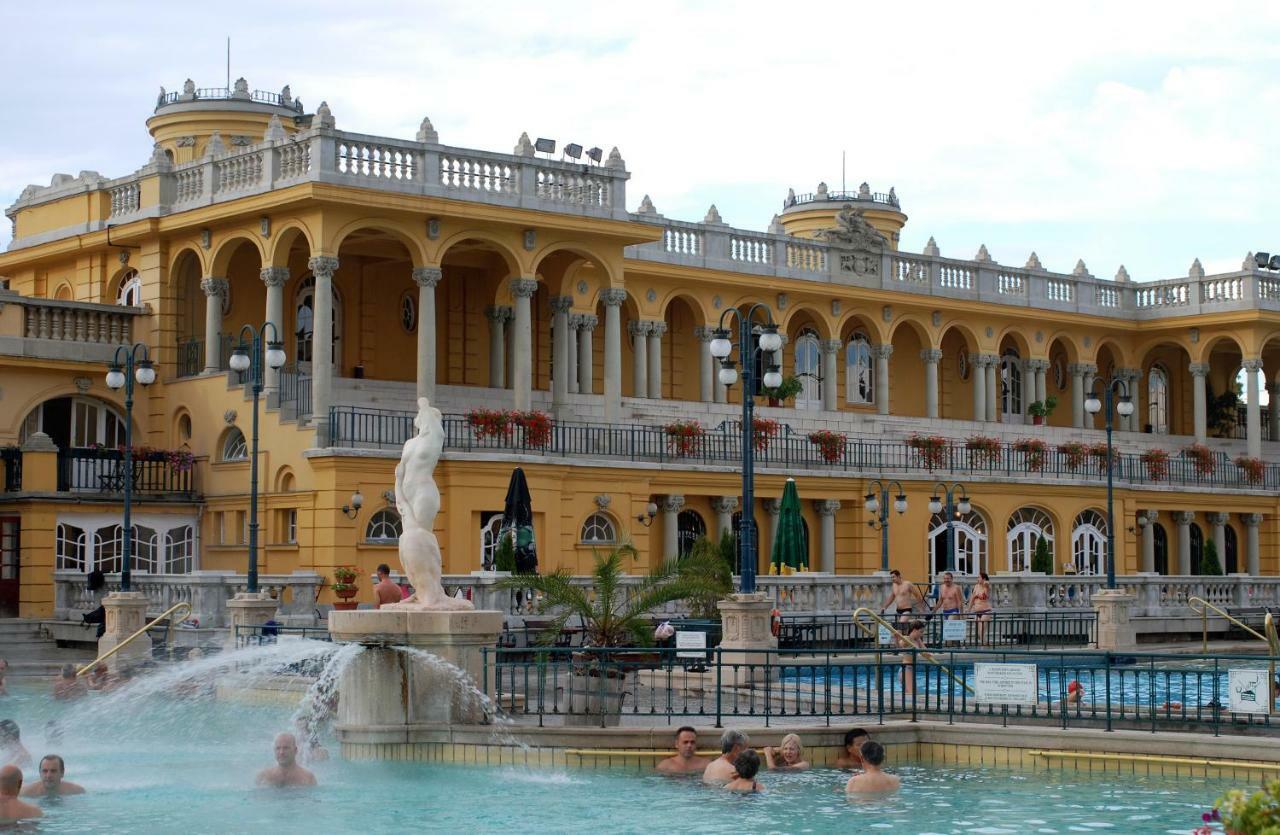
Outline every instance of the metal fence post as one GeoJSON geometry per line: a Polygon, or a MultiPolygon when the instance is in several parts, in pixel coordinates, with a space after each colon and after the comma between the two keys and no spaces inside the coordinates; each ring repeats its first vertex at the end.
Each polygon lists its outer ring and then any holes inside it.
{"type": "Polygon", "coordinates": [[[723,651],[717,646],[714,651],[715,655],[716,678],[715,727],[719,728],[723,727],[722,722],[722,681],[723,651]]]}

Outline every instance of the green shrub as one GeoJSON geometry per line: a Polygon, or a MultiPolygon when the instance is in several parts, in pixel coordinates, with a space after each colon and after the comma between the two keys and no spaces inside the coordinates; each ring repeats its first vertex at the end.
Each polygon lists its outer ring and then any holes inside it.
{"type": "Polygon", "coordinates": [[[1031,563],[1031,571],[1040,572],[1046,574],[1053,574],[1054,572],[1052,557],[1049,552],[1047,541],[1045,537],[1039,537],[1037,540],[1031,563]]]}
{"type": "Polygon", "coordinates": [[[719,545],[704,537],[699,537],[693,544],[688,554],[681,558],[679,565],[679,576],[693,580],[699,591],[686,598],[692,619],[719,620],[720,614],[717,603],[732,591],[732,572],[722,557],[719,545]]]}
{"type": "Polygon", "coordinates": [[[496,571],[514,572],[516,567],[514,537],[509,534],[501,535],[498,547],[495,553],[495,567],[496,571]]]}
{"type": "Polygon", "coordinates": [[[721,557],[728,567],[731,575],[737,573],[738,567],[737,543],[735,538],[730,530],[726,530],[719,539],[718,550],[721,557]]]}
{"type": "Polygon", "coordinates": [[[1199,574],[1207,576],[1222,576],[1224,572],[1220,563],[1215,541],[1211,539],[1204,543],[1202,555],[1199,567],[1199,574]]]}

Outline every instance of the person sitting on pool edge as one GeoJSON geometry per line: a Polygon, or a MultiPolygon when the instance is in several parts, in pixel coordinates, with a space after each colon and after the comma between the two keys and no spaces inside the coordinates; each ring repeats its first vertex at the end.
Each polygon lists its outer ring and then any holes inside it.
{"type": "Polygon", "coordinates": [[[862,761],[860,751],[863,744],[870,740],[870,735],[864,728],[852,728],[844,737],[844,749],[837,758],[835,764],[835,768],[853,768],[858,769],[862,768],[862,761]]]}
{"type": "Polygon", "coordinates": [[[754,779],[759,770],[761,762],[759,756],[755,751],[748,748],[740,753],[734,760],[734,777],[724,785],[725,789],[733,792],[744,793],[760,793],[764,791],[763,786],[754,779]]]}
{"type": "Polygon", "coordinates": [[[860,752],[864,767],[864,771],[851,777],[846,784],[846,793],[879,793],[897,791],[902,783],[898,777],[885,773],[881,768],[885,758],[885,748],[879,743],[869,740],[862,747],[860,752]]]}
{"type": "Polygon", "coordinates": [[[39,818],[43,816],[42,810],[19,799],[23,780],[22,772],[17,766],[7,765],[0,769],[0,824],[6,824],[25,819],[39,818]]]}
{"type": "Polygon", "coordinates": [[[274,752],[277,765],[262,770],[257,776],[256,785],[280,788],[313,786],[317,784],[314,774],[297,763],[298,748],[296,739],[292,733],[280,733],[274,739],[274,752]]]}
{"type": "Polygon", "coordinates": [[[804,759],[802,746],[799,736],[793,733],[789,733],[782,738],[780,746],[776,747],[769,746],[764,748],[766,762],[768,770],[795,771],[804,771],[810,769],[810,764],[804,759]]]}
{"type": "Polygon", "coordinates": [[[710,761],[697,755],[697,732],[692,726],[683,726],[676,731],[675,738],[676,754],[660,761],[656,767],[657,772],[667,774],[681,774],[704,773],[710,761]]]}
{"type": "Polygon", "coordinates": [[[726,729],[721,736],[722,755],[709,763],[703,773],[702,779],[704,783],[722,786],[734,778],[735,770],[735,761],[738,755],[749,747],[749,737],[743,732],[731,729],[726,729]]]}
{"type": "Polygon", "coordinates": [[[65,762],[61,756],[54,754],[48,754],[41,759],[39,765],[40,781],[27,786],[21,790],[21,796],[61,796],[82,794],[86,791],[82,786],[63,779],[65,772],[65,762]]]}

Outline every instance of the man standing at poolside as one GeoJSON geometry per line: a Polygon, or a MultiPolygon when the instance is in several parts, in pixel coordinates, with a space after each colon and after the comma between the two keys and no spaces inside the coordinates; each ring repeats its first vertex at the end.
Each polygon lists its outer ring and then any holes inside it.
{"type": "Polygon", "coordinates": [[[881,612],[892,603],[899,621],[909,619],[915,605],[924,602],[923,596],[913,583],[904,580],[899,570],[895,569],[890,572],[892,586],[889,596],[880,608],[881,612]]]}
{"type": "Polygon", "coordinates": [[[380,608],[384,605],[391,603],[399,603],[402,599],[402,594],[399,586],[390,579],[390,570],[388,565],[384,563],[378,566],[376,571],[379,581],[374,587],[375,599],[375,608],[380,608]]]}
{"type": "Polygon", "coordinates": [[[738,730],[726,729],[721,737],[722,756],[710,762],[704,771],[702,781],[707,784],[722,786],[734,779],[736,774],[735,760],[740,753],[749,747],[749,740],[748,735],[738,730]]]}
{"type": "Polygon", "coordinates": [[[880,793],[896,791],[900,788],[901,782],[899,777],[885,773],[881,768],[885,758],[885,750],[881,744],[873,741],[868,741],[863,746],[860,753],[863,764],[864,771],[851,777],[846,784],[846,793],[880,793]]]}
{"type": "Polygon", "coordinates": [[[23,779],[21,770],[17,767],[12,765],[7,765],[0,769],[0,824],[6,824],[26,819],[39,818],[43,816],[42,811],[37,807],[19,800],[23,779]]]}
{"type": "Polygon", "coordinates": [[[61,796],[82,794],[86,791],[82,786],[63,779],[65,772],[65,763],[61,755],[51,754],[42,758],[39,764],[40,782],[25,787],[21,792],[21,796],[61,796]]]}
{"type": "Polygon", "coordinates": [[[960,615],[965,605],[963,589],[954,582],[953,572],[948,571],[943,574],[943,582],[939,592],[938,601],[934,608],[934,613],[941,609],[943,614],[947,616],[960,615]]]}
{"type": "Polygon", "coordinates": [[[710,761],[703,757],[697,756],[697,732],[693,727],[683,726],[677,730],[675,737],[676,754],[659,762],[656,768],[659,773],[674,774],[704,773],[710,761]]]}
{"type": "Polygon", "coordinates": [[[274,743],[274,750],[277,766],[264,769],[257,775],[256,784],[280,788],[314,786],[317,782],[312,772],[297,764],[298,747],[294,734],[282,733],[276,736],[274,743]]]}

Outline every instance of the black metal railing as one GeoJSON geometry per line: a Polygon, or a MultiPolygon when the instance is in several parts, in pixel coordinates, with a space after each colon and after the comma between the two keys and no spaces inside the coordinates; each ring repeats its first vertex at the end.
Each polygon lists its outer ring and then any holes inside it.
{"type": "MultiPolygon", "coordinates": [[[[531,656],[527,651],[484,648],[484,685],[507,715],[573,724],[616,725],[623,717],[638,716],[674,723],[696,718],[718,725],[741,722],[770,724],[774,720],[841,721],[855,717],[910,718],[932,717],[977,722],[1087,728],[1277,734],[1277,725],[1264,713],[1232,712],[1227,682],[1229,669],[1267,670],[1268,660],[1259,656],[953,649],[840,652],[761,650],[747,654],[713,648],[692,653],[669,649],[585,649],[543,648],[531,656]],[[975,664],[1019,664],[1034,678],[1034,699],[1020,704],[979,702],[975,694],[975,664]]],[[[1254,693],[1255,705],[1265,709],[1269,692],[1254,693]]]]}
{"type": "Polygon", "coordinates": [[[0,449],[0,460],[4,466],[4,479],[3,488],[4,492],[19,492],[22,488],[22,469],[23,455],[20,448],[15,446],[7,446],[0,449]]]}
{"type": "Polygon", "coordinates": [[[332,640],[327,627],[289,626],[272,623],[259,625],[236,625],[235,630],[235,640],[237,648],[248,646],[258,646],[277,643],[281,638],[306,639],[325,641],[332,640]]]}
{"type": "MultiPolygon", "coordinates": [[[[971,648],[996,648],[1085,646],[1093,642],[1096,634],[1096,612],[1037,612],[1033,613],[994,613],[981,617],[975,614],[947,618],[918,616],[925,624],[925,640],[928,645],[971,648]],[[948,639],[947,628],[963,633],[962,637],[948,639]]],[[[779,626],[778,643],[781,649],[805,650],[876,649],[880,635],[869,635],[847,615],[782,615],[779,626]]]]}
{"type": "MultiPolygon", "coordinates": [[[[181,91],[167,92],[158,95],[157,107],[187,101],[212,99],[219,100],[243,99],[245,97],[234,95],[234,89],[212,87],[195,89],[189,94],[181,91]]],[[[289,108],[300,114],[304,112],[302,102],[293,98],[285,100],[282,93],[254,90],[248,94],[248,101],[289,108]]]]}
{"type": "MultiPolygon", "coordinates": [[[[806,434],[790,432],[789,426],[758,448],[755,459],[758,467],[861,472],[917,472],[953,476],[1050,477],[1100,481],[1106,479],[1106,457],[1097,444],[1065,444],[1029,450],[1018,443],[997,443],[986,449],[968,449],[965,441],[948,439],[926,447],[906,441],[881,441],[836,433],[844,442],[823,448],[806,434]]],[[[741,457],[741,436],[727,422],[692,439],[673,439],[663,426],[588,423],[553,421],[544,443],[530,444],[530,432],[511,424],[499,431],[486,431],[471,424],[466,416],[448,415],[444,417],[445,447],[456,450],[494,450],[558,456],[589,456],[664,463],[739,464],[741,457]]],[[[1265,463],[1256,480],[1224,455],[1218,455],[1212,468],[1201,467],[1193,458],[1182,455],[1146,460],[1142,454],[1114,452],[1114,479],[1123,483],[1280,490],[1280,465],[1265,463]]],[[[414,412],[337,405],[330,408],[331,446],[388,448],[401,446],[413,431],[414,412]]]]}
{"type": "Polygon", "coordinates": [[[784,208],[789,208],[793,206],[812,202],[825,201],[847,201],[851,202],[868,201],[889,205],[895,207],[899,207],[899,200],[895,193],[868,192],[843,190],[800,194],[784,200],[784,208]]]}
{"type": "Polygon", "coordinates": [[[294,363],[282,368],[279,373],[279,409],[284,416],[292,418],[300,418],[311,414],[311,392],[312,380],[311,376],[300,372],[294,363]]]}
{"type": "Polygon", "coordinates": [[[202,372],[204,361],[204,340],[179,341],[177,348],[177,360],[176,364],[177,376],[180,378],[196,376],[202,372]]]}
{"type": "Polygon", "coordinates": [[[159,493],[189,496],[194,494],[193,468],[188,457],[183,462],[178,455],[161,451],[135,451],[131,467],[126,464],[123,450],[99,448],[68,448],[57,453],[58,491],[121,493],[124,488],[124,478],[132,477],[132,491],[139,493],[159,493]]]}

